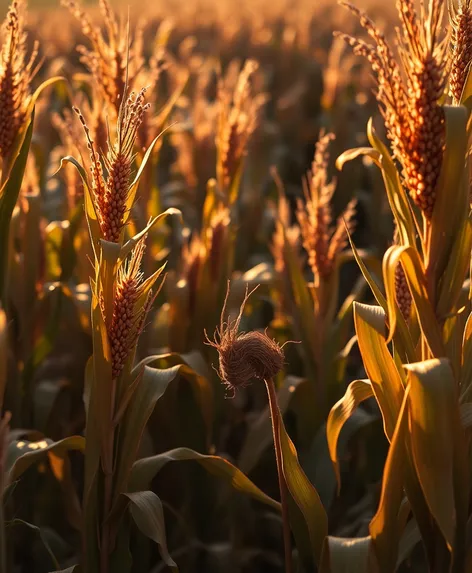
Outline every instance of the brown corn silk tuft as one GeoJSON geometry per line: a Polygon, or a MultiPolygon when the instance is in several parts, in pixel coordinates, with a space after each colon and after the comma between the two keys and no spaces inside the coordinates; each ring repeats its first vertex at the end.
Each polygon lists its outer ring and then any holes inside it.
{"type": "Polygon", "coordinates": [[[219,112],[216,139],[216,145],[218,150],[217,167],[217,179],[221,191],[227,191],[238,174],[244,158],[247,153],[249,142],[257,127],[261,108],[265,100],[264,95],[253,96],[252,89],[252,82],[255,74],[258,69],[258,64],[252,60],[248,60],[239,74],[234,89],[231,84],[231,77],[224,80],[220,78],[218,89],[219,112]]]}
{"type": "Polygon", "coordinates": [[[104,22],[105,34],[98,28],[75,0],[62,0],[62,4],[67,8],[80,24],[83,33],[88,39],[91,45],[90,49],[84,46],[79,46],[78,50],[81,55],[81,60],[87,68],[92,76],[96,87],[112,110],[118,115],[126,85],[133,86],[136,79],[143,67],[144,61],[142,54],[143,46],[143,31],[141,26],[138,26],[130,48],[127,27],[123,21],[119,22],[108,0],[100,0],[99,5],[104,22]]]}
{"type": "Polygon", "coordinates": [[[445,130],[444,113],[439,101],[444,93],[447,80],[448,63],[447,52],[448,38],[439,39],[440,28],[443,17],[444,8],[442,0],[430,0],[428,14],[422,3],[419,16],[412,0],[397,0],[397,9],[401,24],[397,34],[397,43],[401,66],[397,62],[392,49],[384,36],[364,13],[348,3],[342,3],[358,16],[361,24],[373,40],[373,45],[347,35],[342,35],[353,48],[355,54],[365,57],[369,62],[376,77],[377,87],[376,94],[384,119],[388,137],[391,143],[394,156],[402,165],[403,181],[412,199],[422,211],[427,219],[431,219],[436,197],[436,189],[441,168],[445,142],[445,130]]]}
{"type": "Polygon", "coordinates": [[[220,326],[216,329],[213,342],[207,337],[207,343],[218,351],[219,357],[219,368],[218,373],[223,383],[235,393],[236,389],[249,385],[254,378],[261,380],[269,380],[282,370],[284,363],[284,354],[281,347],[265,333],[253,331],[247,333],[239,332],[240,321],[243,315],[245,306],[254,289],[250,293],[246,287],[245,296],[236,319],[225,322],[224,318],[229,294],[229,285],[221,315],[220,326]]]}
{"type": "Polygon", "coordinates": [[[0,155],[3,159],[9,154],[16,136],[21,129],[25,121],[30,92],[30,84],[37,70],[36,65],[38,53],[38,44],[35,42],[31,55],[27,58],[27,36],[24,30],[24,19],[25,5],[22,0],[14,0],[10,7],[3,25],[3,44],[0,56],[0,155]]]}
{"type": "Polygon", "coordinates": [[[457,8],[452,0],[449,0],[449,11],[452,28],[451,47],[452,47],[451,60],[450,87],[450,93],[456,105],[460,102],[464,86],[470,69],[470,65],[472,61],[472,4],[471,0],[459,0],[457,8]]]}
{"type": "Polygon", "coordinates": [[[140,269],[145,247],[145,236],[137,244],[128,260],[123,264],[118,273],[113,304],[113,314],[108,333],[111,349],[112,374],[113,380],[118,378],[131,351],[136,345],[144,326],[145,319],[153,300],[153,295],[149,293],[143,307],[136,311],[136,304],[141,295],[141,286],[143,282],[143,274],[140,269]]]}
{"type": "Polygon", "coordinates": [[[131,188],[131,175],[137,131],[142,121],[143,115],[149,107],[144,102],[145,89],[144,88],[136,95],[133,91],[121,106],[117,122],[117,131],[114,144],[108,138],[108,150],[106,155],[101,155],[97,152],[89,130],[81,113],[76,109],[85,132],[90,155],[92,179],[92,192],[101,231],[105,240],[112,242],[118,242],[124,225],[124,219],[127,208],[126,204],[131,188]],[[102,161],[107,173],[106,178],[103,172],[102,161]]]}
{"type": "Polygon", "coordinates": [[[331,208],[331,200],[336,187],[336,182],[328,179],[328,165],[329,155],[327,150],[330,143],[334,138],[334,134],[322,134],[316,146],[311,174],[304,183],[305,202],[298,200],[296,214],[301,233],[303,246],[308,255],[308,261],[314,276],[315,285],[319,284],[320,279],[329,279],[333,271],[337,256],[345,248],[347,240],[345,226],[347,225],[349,232],[353,232],[356,200],[352,200],[347,206],[342,216],[338,218],[334,226],[331,208]]]}

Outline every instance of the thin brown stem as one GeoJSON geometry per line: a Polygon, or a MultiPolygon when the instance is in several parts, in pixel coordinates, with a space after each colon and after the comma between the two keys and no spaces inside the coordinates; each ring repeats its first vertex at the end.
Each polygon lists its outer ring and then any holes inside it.
{"type": "Polygon", "coordinates": [[[288,496],[287,487],[283,473],[282,460],[282,451],[280,439],[280,424],[281,414],[278,405],[274,382],[271,378],[265,380],[268,396],[272,423],[274,444],[275,450],[282,511],[284,547],[285,557],[285,573],[292,573],[291,548],[291,534],[289,521],[288,504],[288,496]]]}

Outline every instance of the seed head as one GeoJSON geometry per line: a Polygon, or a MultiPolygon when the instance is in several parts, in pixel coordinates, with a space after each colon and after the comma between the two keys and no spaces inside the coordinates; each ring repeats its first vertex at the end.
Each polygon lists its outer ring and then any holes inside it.
{"type": "Polygon", "coordinates": [[[343,214],[334,226],[332,219],[331,202],[333,194],[336,188],[336,182],[328,179],[328,163],[329,155],[327,151],[328,145],[335,137],[331,134],[321,135],[317,143],[310,176],[304,185],[305,195],[305,202],[298,201],[296,214],[300,228],[304,248],[308,255],[308,261],[314,275],[315,285],[322,279],[328,279],[332,274],[338,255],[346,245],[346,236],[345,223],[351,232],[354,227],[355,204],[354,200],[349,203],[343,214]]]}
{"type": "Polygon", "coordinates": [[[443,6],[441,0],[430,0],[428,15],[423,6],[419,18],[412,0],[397,0],[397,10],[402,24],[397,33],[397,42],[401,65],[397,61],[386,39],[366,15],[348,3],[343,4],[358,16],[361,24],[374,41],[373,45],[352,37],[344,36],[346,40],[353,48],[355,54],[363,56],[368,60],[376,77],[377,89],[376,95],[384,118],[388,137],[391,143],[394,156],[400,163],[403,169],[403,181],[412,199],[422,211],[427,219],[431,219],[436,197],[436,189],[441,167],[445,141],[444,111],[439,102],[444,92],[447,78],[447,38],[439,40],[439,30],[443,15],[443,6]]]}
{"type": "Polygon", "coordinates": [[[3,25],[3,44],[0,56],[0,157],[5,158],[10,151],[16,136],[21,129],[25,121],[30,91],[30,84],[37,70],[36,63],[38,52],[38,44],[35,43],[31,54],[28,58],[26,46],[27,36],[24,30],[24,13],[25,9],[23,0],[13,0],[3,25]]]}
{"type": "MultiPolygon", "coordinates": [[[[412,297],[402,264],[398,263],[395,269],[395,296],[397,304],[406,322],[411,317],[412,297]]],[[[394,234],[394,244],[399,244],[400,236],[397,227],[394,234]]]]}
{"type": "Polygon", "coordinates": [[[213,342],[206,336],[207,344],[217,349],[219,356],[219,368],[218,373],[223,383],[235,393],[236,389],[249,385],[253,379],[266,380],[272,378],[284,367],[284,354],[281,347],[265,333],[254,331],[248,333],[238,332],[240,323],[247,301],[255,289],[249,293],[247,288],[239,313],[236,319],[225,322],[224,317],[229,294],[229,281],[228,288],[221,316],[220,326],[216,329],[213,342]]]}
{"type": "Polygon", "coordinates": [[[123,24],[119,24],[116,16],[108,0],[100,0],[99,5],[104,20],[105,34],[97,27],[91,21],[80,5],[74,0],[62,0],[62,4],[67,8],[80,24],[83,33],[89,40],[91,44],[91,49],[81,46],[77,48],[81,55],[81,59],[93,77],[95,85],[110,108],[118,116],[128,76],[128,85],[133,86],[135,80],[143,66],[142,47],[142,31],[139,27],[130,50],[127,27],[123,24]]]}
{"type": "Polygon", "coordinates": [[[220,80],[218,89],[219,111],[218,126],[216,144],[218,152],[217,167],[217,177],[221,192],[228,191],[239,172],[251,138],[258,124],[260,111],[264,101],[264,96],[252,97],[251,81],[259,66],[255,61],[248,60],[239,75],[233,92],[229,81],[220,80]]]}
{"type": "Polygon", "coordinates": [[[450,93],[456,105],[460,102],[464,86],[470,69],[470,65],[472,61],[472,4],[471,0],[459,0],[458,7],[455,6],[453,1],[449,0],[449,11],[452,28],[451,47],[452,52],[451,56],[450,93]]]}
{"type": "Polygon", "coordinates": [[[145,87],[136,95],[133,91],[120,108],[117,124],[117,134],[113,144],[108,137],[108,150],[106,155],[101,155],[97,152],[89,130],[81,113],[76,109],[85,132],[90,155],[92,182],[92,192],[101,231],[105,240],[112,242],[119,242],[122,230],[124,226],[128,198],[131,190],[131,175],[134,156],[133,152],[138,129],[148,108],[144,103],[145,87]],[[107,172],[106,178],[103,172],[102,162],[107,172]]]}
{"type": "Polygon", "coordinates": [[[136,345],[144,326],[145,319],[153,300],[151,293],[149,293],[143,307],[137,311],[136,304],[141,294],[141,286],[143,282],[143,275],[140,269],[145,247],[146,236],[137,243],[130,258],[119,270],[115,292],[112,318],[108,333],[111,349],[112,375],[114,379],[118,378],[128,357],[136,345]]]}

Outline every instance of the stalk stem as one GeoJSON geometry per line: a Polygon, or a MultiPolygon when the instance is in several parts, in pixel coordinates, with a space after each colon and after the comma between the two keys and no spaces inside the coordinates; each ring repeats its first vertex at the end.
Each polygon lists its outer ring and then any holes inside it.
{"type": "Polygon", "coordinates": [[[280,439],[280,422],[281,414],[278,405],[274,383],[271,378],[265,380],[268,396],[272,423],[273,435],[276,459],[282,510],[284,550],[285,554],[285,573],[292,573],[291,548],[291,534],[289,521],[287,487],[283,473],[282,460],[282,451],[280,439]]]}
{"type": "Polygon", "coordinates": [[[110,543],[110,525],[108,517],[111,510],[113,491],[113,470],[114,464],[113,460],[115,437],[115,430],[113,422],[115,413],[116,387],[116,380],[112,380],[110,417],[108,429],[108,434],[105,446],[105,451],[102,455],[102,467],[104,474],[104,498],[101,533],[100,556],[100,573],[109,573],[110,543]]]}
{"type": "MultiPolygon", "coordinates": [[[[0,573],[7,573],[6,558],[6,542],[5,538],[4,515],[3,500],[0,499],[0,573]]],[[[3,491],[3,484],[0,483],[0,496],[3,491]]]]}

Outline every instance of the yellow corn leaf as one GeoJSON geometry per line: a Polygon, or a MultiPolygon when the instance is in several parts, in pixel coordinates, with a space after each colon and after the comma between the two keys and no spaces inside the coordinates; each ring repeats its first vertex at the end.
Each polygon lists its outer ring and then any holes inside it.
{"type": "Polygon", "coordinates": [[[470,257],[472,249],[472,224],[469,219],[465,219],[459,231],[456,230],[455,241],[446,265],[445,271],[441,279],[439,294],[439,299],[436,306],[436,310],[437,314],[440,318],[444,318],[455,310],[463,285],[465,279],[470,266],[470,257]]]}
{"type": "Polygon", "coordinates": [[[319,565],[322,553],[324,540],[328,532],[328,524],[327,515],[318,494],[316,490],[307,477],[299,463],[296,448],[287,433],[280,412],[278,412],[279,420],[279,430],[282,453],[282,460],[283,472],[289,493],[297,505],[303,516],[307,529],[315,562],[319,565]]]}
{"type": "Polygon", "coordinates": [[[388,307],[389,329],[388,343],[392,340],[396,328],[397,314],[396,310],[397,306],[395,295],[395,272],[397,264],[401,261],[417,313],[422,332],[433,355],[439,357],[446,355],[443,344],[441,330],[438,324],[434,310],[429,301],[423,265],[417,251],[411,247],[394,245],[387,250],[384,257],[383,264],[384,281],[388,307]]]}
{"type": "Polygon", "coordinates": [[[400,539],[402,533],[398,517],[403,497],[403,479],[407,461],[405,445],[406,434],[408,430],[408,416],[407,399],[409,390],[407,386],[386,461],[383,475],[381,496],[378,509],[369,526],[369,531],[380,568],[383,573],[395,573],[400,539]]]}
{"type": "Polygon", "coordinates": [[[361,402],[373,396],[374,394],[370,381],[364,379],[351,382],[344,395],[333,407],[330,412],[327,422],[327,437],[330,456],[334,467],[339,492],[341,485],[339,463],[337,453],[337,442],[343,426],[361,402]]]}
{"type": "Polygon", "coordinates": [[[402,403],[404,392],[403,372],[398,371],[393,358],[389,352],[386,341],[385,312],[379,307],[371,306],[355,302],[354,307],[354,318],[358,342],[365,368],[375,396],[380,408],[384,423],[384,428],[387,438],[391,441],[402,403]]]}
{"type": "Polygon", "coordinates": [[[468,142],[467,135],[468,110],[462,106],[442,106],[445,114],[446,136],[446,142],[436,196],[430,230],[428,234],[426,251],[429,256],[428,266],[432,268],[437,281],[441,278],[450,259],[454,243],[460,230],[469,213],[469,196],[468,173],[466,166],[466,158],[468,142]]]}
{"type": "Polygon", "coordinates": [[[165,132],[170,126],[162,131],[158,136],[156,136],[149,146],[140,164],[137,172],[134,179],[131,184],[129,192],[127,196],[126,203],[126,207],[125,214],[123,220],[123,224],[126,224],[131,214],[133,205],[135,200],[139,182],[148,161],[152,154],[154,148],[157,142],[165,132]]]}
{"type": "Polygon", "coordinates": [[[470,313],[467,320],[464,330],[462,344],[461,376],[460,384],[462,397],[463,397],[469,394],[472,383],[472,313],[470,313]]]}
{"type": "Polygon", "coordinates": [[[367,134],[372,147],[377,150],[380,155],[380,162],[388,200],[397,225],[401,239],[401,244],[412,246],[416,245],[416,236],[415,227],[421,236],[421,226],[415,217],[414,211],[412,211],[407,194],[401,183],[399,174],[391,157],[387,148],[376,134],[373,125],[372,117],[368,123],[367,134]]]}
{"type": "MultiPolygon", "coordinates": [[[[398,333],[394,335],[394,341],[396,349],[404,363],[416,361],[416,356],[415,349],[410,335],[408,327],[398,307],[395,307],[395,322],[397,326],[398,333]]],[[[366,281],[369,285],[376,300],[379,306],[383,309],[385,313],[388,313],[388,306],[387,301],[366,266],[358,252],[352,240],[349,231],[348,236],[353,253],[357,263],[366,281]]]]}
{"type": "Polygon", "coordinates": [[[119,260],[122,261],[129,255],[140,239],[146,235],[157,223],[164,219],[168,216],[177,216],[181,222],[182,215],[180,210],[174,208],[170,208],[165,211],[157,216],[152,218],[145,228],[126,242],[121,248],[119,255],[119,260]]]}
{"type": "Polygon", "coordinates": [[[409,398],[411,446],[416,470],[427,504],[450,550],[454,550],[456,559],[463,559],[463,536],[467,528],[468,487],[467,449],[463,429],[461,424],[456,385],[452,370],[447,360],[434,359],[406,366],[411,389],[409,398]]]}

